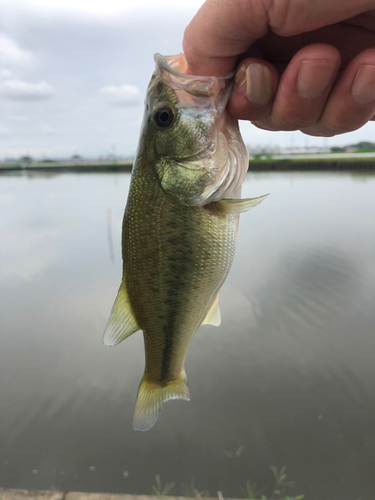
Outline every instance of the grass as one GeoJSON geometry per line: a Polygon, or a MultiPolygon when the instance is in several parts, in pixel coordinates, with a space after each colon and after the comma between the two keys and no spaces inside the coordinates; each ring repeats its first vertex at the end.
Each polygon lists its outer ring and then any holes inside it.
{"type": "MultiPolygon", "coordinates": [[[[276,466],[271,466],[270,469],[274,480],[268,485],[259,489],[257,483],[249,480],[245,483],[245,487],[241,489],[242,497],[249,500],[304,500],[304,494],[294,495],[288,494],[290,490],[295,489],[295,482],[291,481],[287,481],[286,466],[283,466],[279,471],[276,466]]],[[[181,487],[181,494],[188,498],[194,498],[197,500],[202,500],[209,497],[209,492],[205,490],[200,492],[196,487],[194,477],[189,484],[183,484],[181,487]]],[[[152,487],[154,493],[159,500],[161,500],[165,497],[172,494],[175,490],[175,483],[166,483],[163,487],[159,473],[155,477],[156,481],[156,485],[152,487]]],[[[218,491],[217,496],[219,500],[224,500],[222,492],[218,491]]]]}
{"type": "Polygon", "coordinates": [[[172,493],[175,487],[175,483],[167,483],[163,488],[162,486],[161,479],[159,474],[158,473],[155,477],[156,481],[156,486],[153,486],[152,488],[155,495],[159,500],[172,493]]]}
{"type": "Polygon", "coordinates": [[[190,483],[191,484],[183,484],[181,488],[181,493],[186,497],[191,498],[195,498],[198,500],[209,497],[209,492],[205,490],[200,491],[196,488],[195,484],[195,480],[193,477],[190,483]]]}

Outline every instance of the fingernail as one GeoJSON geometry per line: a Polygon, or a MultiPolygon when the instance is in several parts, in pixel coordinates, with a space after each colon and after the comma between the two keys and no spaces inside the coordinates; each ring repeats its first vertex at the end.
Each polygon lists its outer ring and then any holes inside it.
{"type": "Polygon", "coordinates": [[[302,62],[299,71],[296,84],[296,90],[300,97],[308,100],[312,100],[321,97],[327,89],[331,81],[336,65],[326,61],[311,61],[307,60],[302,62]]]}
{"type": "Polygon", "coordinates": [[[352,86],[352,96],[355,102],[361,105],[367,105],[373,103],[375,100],[375,66],[373,65],[361,64],[358,70],[352,86]]]}
{"type": "Polygon", "coordinates": [[[238,70],[235,79],[235,84],[240,91],[243,92],[246,97],[251,104],[264,106],[268,104],[272,97],[272,75],[267,66],[257,63],[251,63],[247,67],[243,66],[238,70]]]}

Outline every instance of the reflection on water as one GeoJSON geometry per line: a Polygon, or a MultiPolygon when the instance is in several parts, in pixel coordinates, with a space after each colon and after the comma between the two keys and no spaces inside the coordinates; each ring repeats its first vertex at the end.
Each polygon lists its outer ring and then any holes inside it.
{"type": "Polygon", "coordinates": [[[114,350],[102,346],[101,338],[121,277],[120,235],[122,215],[129,184],[129,174],[4,175],[0,176],[0,402],[0,487],[10,487],[138,493],[150,493],[156,472],[165,482],[190,483],[193,476],[198,487],[237,498],[248,478],[261,485],[269,483],[269,465],[288,466],[288,475],[308,498],[354,499],[375,497],[375,360],[375,176],[323,173],[263,173],[247,175],[242,195],[255,196],[270,192],[271,196],[259,207],[241,217],[235,265],[220,295],[223,324],[218,328],[203,326],[198,332],[189,351],[186,366],[193,400],[168,402],[155,428],[146,433],[134,433],[131,424],[135,396],[144,365],[142,334],[132,336],[114,350]]]}
{"type": "Polygon", "coordinates": [[[113,264],[114,262],[114,257],[113,242],[112,231],[111,214],[111,210],[109,207],[107,210],[107,230],[108,244],[110,259],[113,264]]]}

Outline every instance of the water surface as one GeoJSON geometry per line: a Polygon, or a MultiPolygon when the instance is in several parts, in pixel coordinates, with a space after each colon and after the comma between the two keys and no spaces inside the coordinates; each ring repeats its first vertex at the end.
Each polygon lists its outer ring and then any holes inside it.
{"type": "Polygon", "coordinates": [[[270,483],[269,465],[287,466],[288,478],[297,482],[295,493],[304,493],[307,499],[375,498],[375,177],[370,175],[330,173],[249,173],[243,187],[243,196],[272,195],[257,208],[241,216],[235,264],[219,296],[223,322],[219,328],[206,326],[199,329],[189,350],[186,366],[192,400],[167,402],[155,427],[146,433],[134,432],[131,423],[136,393],[144,369],[143,335],[134,335],[115,348],[105,348],[100,341],[121,277],[120,233],[122,216],[130,180],[129,174],[22,174],[0,175],[0,487],[9,487],[135,493],[150,493],[158,472],[164,482],[177,482],[177,491],[194,477],[196,486],[215,495],[219,488],[225,496],[239,497],[248,478],[262,486],[270,483]]]}

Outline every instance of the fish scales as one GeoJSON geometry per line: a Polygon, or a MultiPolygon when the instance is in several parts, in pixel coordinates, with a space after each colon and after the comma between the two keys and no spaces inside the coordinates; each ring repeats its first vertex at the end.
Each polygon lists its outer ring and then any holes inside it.
{"type": "Polygon", "coordinates": [[[104,345],[114,346],[138,330],[143,330],[145,349],[145,371],[139,387],[133,420],[134,430],[148,430],[156,422],[163,403],[170,399],[190,399],[184,364],[189,345],[200,324],[219,325],[221,321],[217,295],[229,272],[234,256],[239,214],[252,208],[266,198],[240,199],[240,190],[248,165],[248,155],[236,122],[225,110],[232,86],[231,74],[225,78],[187,76],[187,66],[183,54],[165,57],[155,54],[156,68],[149,84],[140,140],[133,168],[130,188],[123,223],[122,247],[123,259],[123,278],[103,338],[104,345]]]}
{"type": "Polygon", "coordinates": [[[235,249],[235,237],[238,215],[212,216],[200,207],[185,206],[168,196],[153,178],[152,166],[147,169],[143,163],[134,166],[134,182],[130,190],[124,228],[123,254],[124,272],[128,289],[133,291],[129,298],[135,318],[144,333],[146,345],[146,372],[151,379],[159,383],[167,383],[174,380],[180,376],[187,349],[196,330],[203,320],[227,274],[231,266],[235,249]]]}

